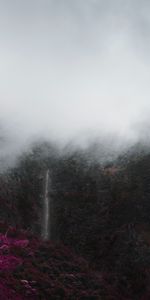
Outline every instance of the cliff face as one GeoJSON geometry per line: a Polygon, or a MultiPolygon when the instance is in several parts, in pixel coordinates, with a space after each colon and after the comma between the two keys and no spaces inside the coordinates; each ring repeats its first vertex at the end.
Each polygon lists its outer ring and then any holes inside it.
{"type": "Polygon", "coordinates": [[[77,152],[62,156],[54,155],[54,151],[49,148],[45,155],[40,149],[34,149],[33,152],[22,157],[15,169],[11,170],[6,174],[1,175],[0,180],[0,220],[18,228],[22,228],[31,232],[40,237],[42,228],[41,224],[43,211],[43,187],[45,170],[50,168],[52,181],[50,195],[52,200],[51,205],[51,238],[54,243],[64,244],[70,249],[72,248],[76,255],[82,255],[89,263],[91,267],[113,281],[116,290],[119,290],[120,295],[118,299],[123,295],[127,299],[148,299],[150,279],[150,184],[150,154],[128,156],[129,159],[120,158],[116,161],[103,166],[96,162],[90,162],[83,153],[77,152]]]}

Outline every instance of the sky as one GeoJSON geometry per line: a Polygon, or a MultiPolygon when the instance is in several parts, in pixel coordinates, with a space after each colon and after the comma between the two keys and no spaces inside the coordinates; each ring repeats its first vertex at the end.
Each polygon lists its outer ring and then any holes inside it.
{"type": "Polygon", "coordinates": [[[146,130],[150,114],[150,1],[145,0],[35,0],[0,0],[0,126],[3,137],[4,132],[10,142],[9,151],[18,143],[22,144],[28,140],[40,136],[60,141],[66,141],[80,137],[91,136],[108,133],[114,133],[119,136],[133,139],[146,130]]]}

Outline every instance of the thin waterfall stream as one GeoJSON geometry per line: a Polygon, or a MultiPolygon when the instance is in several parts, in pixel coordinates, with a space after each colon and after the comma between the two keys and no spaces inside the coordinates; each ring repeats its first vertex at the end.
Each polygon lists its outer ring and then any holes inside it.
{"type": "Polygon", "coordinates": [[[43,238],[46,239],[50,238],[50,200],[49,191],[50,177],[50,173],[48,169],[46,172],[45,179],[44,196],[44,212],[43,229],[43,238]]]}

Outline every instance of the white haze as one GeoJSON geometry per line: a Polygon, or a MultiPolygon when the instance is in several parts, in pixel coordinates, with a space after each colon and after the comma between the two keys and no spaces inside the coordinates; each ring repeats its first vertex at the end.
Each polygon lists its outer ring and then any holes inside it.
{"type": "Polygon", "coordinates": [[[136,140],[141,133],[145,135],[150,109],[150,2],[145,0],[44,0],[0,0],[0,120],[2,128],[2,137],[6,130],[9,142],[6,153],[11,153],[12,149],[18,148],[39,136],[49,138],[56,141],[66,142],[76,139],[79,143],[91,137],[113,133],[119,138],[127,140],[136,140]]]}

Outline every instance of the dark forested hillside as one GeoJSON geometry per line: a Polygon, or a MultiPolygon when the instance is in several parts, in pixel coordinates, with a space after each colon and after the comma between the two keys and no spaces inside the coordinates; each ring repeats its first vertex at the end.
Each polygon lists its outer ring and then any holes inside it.
{"type": "Polygon", "coordinates": [[[30,152],[22,155],[15,168],[0,176],[0,221],[16,228],[24,229],[40,238],[42,234],[44,179],[45,170],[50,169],[51,185],[49,192],[49,197],[51,198],[50,221],[51,240],[55,243],[62,244],[73,250],[75,254],[85,258],[94,272],[100,272],[110,278],[111,283],[125,299],[149,299],[150,269],[150,154],[146,153],[138,154],[132,150],[132,156],[131,152],[121,156],[113,162],[109,162],[102,164],[95,160],[89,159],[89,153],[84,155],[83,151],[72,151],[68,154],[60,153],[51,145],[45,144],[33,148],[30,152]]]}

